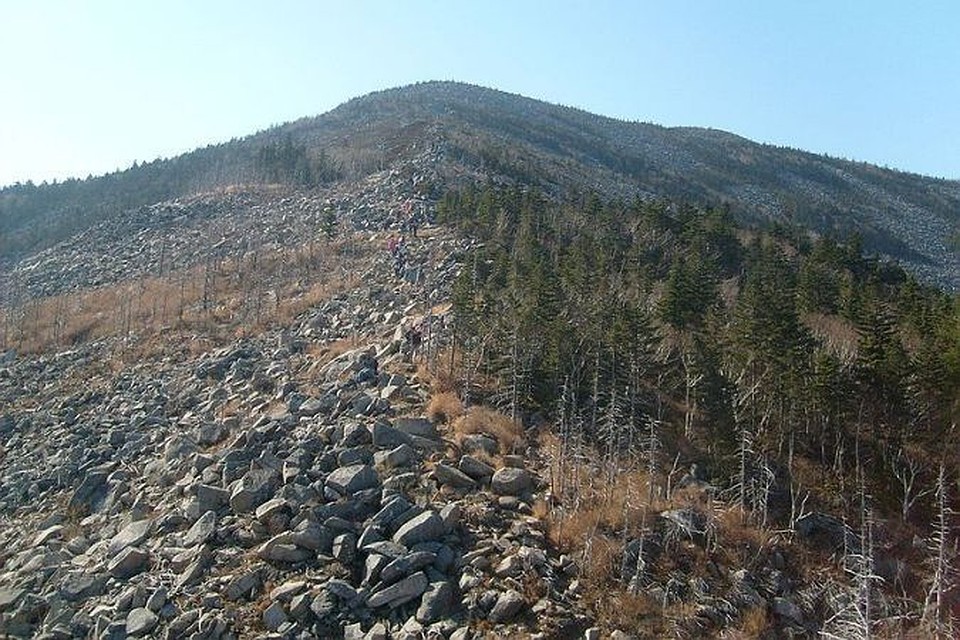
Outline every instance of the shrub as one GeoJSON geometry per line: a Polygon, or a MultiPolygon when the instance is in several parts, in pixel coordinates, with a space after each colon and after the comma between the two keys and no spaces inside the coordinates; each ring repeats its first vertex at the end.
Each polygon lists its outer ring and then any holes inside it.
{"type": "Polygon", "coordinates": [[[435,423],[449,423],[463,415],[464,410],[461,402],[455,393],[449,391],[433,395],[427,407],[426,412],[428,418],[435,423]]]}
{"type": "Polygon", "coordinates": [[[506,454],[510,453],[523,443],[523,428],[521,424],[498,412],[487,407],[475,406],[469,409],[466,414],[462,415],[452,422],[453,432],[460,438],[465,435],[474,434],[484,434],[496,438],[501,453],[506,454]]]}

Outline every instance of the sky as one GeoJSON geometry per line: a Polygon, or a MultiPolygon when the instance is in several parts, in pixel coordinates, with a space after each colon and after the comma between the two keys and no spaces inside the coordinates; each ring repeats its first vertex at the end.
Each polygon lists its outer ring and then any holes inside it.
{"type": "Polygon", "coordinates": [[[0,0],[0,185],[97,175],[224,141],[305,116],[322,114],[357,95],[426,80],[459,80],[628,120],[722,129],[756,140],[933,176],[960,180],[960,2],[935,0],[913,3],[883,0],[586,0],[339,0],[214,0],[112,1],[0,0]]]}

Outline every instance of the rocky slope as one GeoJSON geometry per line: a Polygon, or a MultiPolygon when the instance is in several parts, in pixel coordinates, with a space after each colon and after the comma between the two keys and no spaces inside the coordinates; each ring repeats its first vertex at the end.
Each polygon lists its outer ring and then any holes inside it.
{"type": "MultiPolygon", "coordinates": [[[[0,370],[3,446],[0,473],[3,554],[0,575],[0,632],[14,636],[122,638],[319,637],[374,638],[471,637],[471,631],[552,635],[586,626],[569,591],[576,566],[553,551],[530,507],[543,488],[538,471],[523,455],[500,456],[496,438],[476,434],[454,447],[444,430],[423,417],[429,388],[411,360],[423,363],[444,341],[443,314],[431,314],[432,303],[443,298],[456,266],[451,260],[465,245],[434,228],[407,240],[411,268],[398,273],[391,257],[382,251],[363,275],[363,286],[326,301],[287,326],[199,355],[169,350],[165,356],[122,365],[115,362],[118,345],[110,339],[39,357],[8,357],[0,370]],[[425,333],[417,353],[412,353],[404,331],[415,322],[425,333]]],[[[367,210],[350,219],[357,227],[372,226],[366,240],[380,244],[385,218],[367,210]]]]}

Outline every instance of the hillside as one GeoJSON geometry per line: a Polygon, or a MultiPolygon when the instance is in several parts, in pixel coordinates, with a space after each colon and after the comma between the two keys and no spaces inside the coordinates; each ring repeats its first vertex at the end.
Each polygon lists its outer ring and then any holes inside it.
{"type": "Polygon", "coordinates": [[[0,294],[0,635],[27,638],[479,638],[956,638],[959,603],[956,510],[960,505],[960,300],[894,263],[863,252],[859,239],[813,235],[801,224],[769,224],[778,214],[747,199],[728,201],[729,158],[709,164],[720,143],[766,160],[843,169],[844,178],[803,191],[825,202],[858,185],[855,218],[881,202],[908,202],[947,224],[953,184],[756,145],[721,133],[622,123],[489,90],[448,83],[432,83],[360,97],[331,112],[224,145],[92,181],[4,191],[19,197],[0,294]],[[643,171],[623,154],[645,144],[643,171]],[[41,221],[31,207],[61,200],[41,221]],[[70,205],[87,216],[57,225],[70,205]]]}
{"type": "Polygon", "coordinates": [[[960,258],[948,243],[960,222],[960,184],[792,150],[762,145],[720,131],[624,122],[489,89],[448,82],[431,82],[376,93],[349,101],[330,112],[165,161],[148,162],[104,177],[45,186],[21,185],[0,190],[0,255],[5,264],[56,243],[90,226],[142,206],[233,185],[274,184],[321,187],[341,179],[356,179],[401,163],[410,155],[434,151],[434,169],[444,184],[465,174],[535,185],[554,195],[593,191],[609,197],[680,200],[698,204],[728,203],[741,219],[794,225],[843,238],[859,233],[867,250],[895,258],[929,281],[954,288],[960,285],[960,258]]]}

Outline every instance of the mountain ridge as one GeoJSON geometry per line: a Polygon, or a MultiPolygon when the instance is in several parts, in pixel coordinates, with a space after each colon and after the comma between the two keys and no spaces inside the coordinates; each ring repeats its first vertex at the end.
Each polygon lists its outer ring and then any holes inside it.
{"type": "Polygon", "coordinates": [[[58,241],[96,221],[141,206],[230,185],[288,183],[311,187],[345,179],[354,180],[403,161],[405,156],[431,146],[443,150],[438,163],[441,177],[451,179],[466,168],[485,174],[488,179],[533,183],[552,194],[594,190],[608,197],[681,200],[700,205],[727,204],[738,216],[755,222],[792,225],[843,238],[859,233],[866,249],[899,260],[927,280],[952,289],[960,287],[960,257],[947,244],[960,222],[960,183],[753,141],[715,128],[673,127],[616,119],[480,86],[445,81],[422,83],[375,92],[348,101],[321,115],[306,117],[218,145],[86,181],[69,181],[53,185],[8,187],[0,190],[0,255],[15,258],[58,241]]]}

